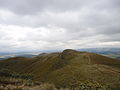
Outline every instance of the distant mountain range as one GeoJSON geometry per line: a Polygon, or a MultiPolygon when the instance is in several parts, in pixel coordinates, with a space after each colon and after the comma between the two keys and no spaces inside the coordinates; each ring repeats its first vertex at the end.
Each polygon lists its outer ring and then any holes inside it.
{"type": "MultiPolygon", "coordinates": [[[[84,51],[91,52],[104,55],[108,57],[119,59],[120,59],[120,48],[85,48],[81,49],[75,49],[79,51],[84,51]]],[[[43,51],[39,51],[27,52],[8,52],[10,53],[6,52],[0,52],[0,60],[1,60],[13,57],[29,57],[27,58],[32,57],[33,57],[41,53],[42,52],[47,53],[56,52],[60,52],[63,50],[47,50],[43,51]]]]}
{"type": "Polygon", "coordinates": [[[120,48],[87,48],[83,49],[77,49],[81,51],[85,51],[92,52],[102,54],[120,54],[120,48]]]}
{"type": "Polygon", "coordinates": [[[80,51],[86,51],[95,53],[99,54],[104,55],[111,58],[120,59],[120,48],[90,48],[86,49],[77,49],[80,51]]]}
{"type": "Polygon", "coordinates": [[[22,53],[0,53],[0,60],[2,60],[14,57],[23,57],[30,58],[35,56],[39,54],[40,53],[32,53],[34,52],[30,53],[28,52],[24,53],[20,52],[22,53]]]}

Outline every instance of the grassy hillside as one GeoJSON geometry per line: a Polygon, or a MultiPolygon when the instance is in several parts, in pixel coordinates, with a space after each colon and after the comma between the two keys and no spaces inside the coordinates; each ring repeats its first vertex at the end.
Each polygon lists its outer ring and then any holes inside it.
{"type": "Polygon", "coordinates": [[[102,86],[107,85],[112,87],[116,87],[120,86],[120,60],[110,58],[96,54],[87,52],[80,52],[73,50],[68,49],[66,50],[65,50],[61,53],[53,53],[47,54],[45,53],[33,58],[26,58],[20,57],[12,58],[5,60],[0,61],[0,66],[1,70],[3,68],[9,69],[15,72],[22,74],[29,73],[33,75],[34,75],[34,80],[36,81],[53,83],[58,87],[63,87],[78,86],[82,83],[87,83],[91,85],[100,85],[102,86]]]}

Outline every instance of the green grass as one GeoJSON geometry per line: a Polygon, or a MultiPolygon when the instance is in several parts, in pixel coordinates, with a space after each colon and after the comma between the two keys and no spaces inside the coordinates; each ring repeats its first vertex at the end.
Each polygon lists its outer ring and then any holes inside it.
{"type": "Polygon", "coordinates": [[[86,52],[80,52],[72,50],[65,50],[61,53],[53,53],[42,55],[32,58],[23,58],[17,57],[19,58],[13,58],[1,61],[0,62],[0,68],[6,68],[11,70],[20,74],[24,74],[26,73],[34,75],[34,77],[33,81],[54,83],[57,87],[71,87],[72,84],[80,85],[82,83],[86,81],[95,82],[96,82],[104,86],[105,85],[109,85],[115,87],[120,86],[120,60],[112,59],[107,57],[92,53],[86,52]]]}

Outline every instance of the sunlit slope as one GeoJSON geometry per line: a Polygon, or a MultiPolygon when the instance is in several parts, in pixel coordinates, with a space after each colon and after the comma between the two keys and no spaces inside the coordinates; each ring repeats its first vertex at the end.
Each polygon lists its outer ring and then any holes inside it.
{"type": "Polygon", "coordinates": [[[0,62],[0,68],[6,68],[10,69],[19,73],[30,73],[34,74],[36,80],[44,82],[50,82],[54,83],[58,86],[68,86],[72,84],[73,83],[79,84],[79,83],[87,81],[94,82],[98,82],[98,83],[107,85],[116,86],[120,85],[120,60],[112,59],[107,57],[92,53],[84,52],[80,52],[73,50],[72,50],[69,49],[65,50],[61,53],[54,53],[46,54],[42,54],[36,57],[32,58],[23,58],[17,57],[19,58],[13,58],[1,61],[0,62]]]}

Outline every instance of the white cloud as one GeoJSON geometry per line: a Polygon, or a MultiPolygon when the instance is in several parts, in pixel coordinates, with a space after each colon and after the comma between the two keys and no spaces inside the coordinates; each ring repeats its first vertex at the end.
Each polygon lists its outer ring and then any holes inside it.
{"type": "Polygon", "coordinates": [[[50,1],[28,0],[22,0],[18,1],[14,0],[1,0],[0,3],[0,50],[3,51],[19,51],[36,50],[59,49],[72,48],[101,47],[113,47],[120,46],[119,44],[120,40],[119,35],[120,37],[120,31],[119,29],[120,27],[119,0],[99,0],[101,1],[95,0],[90,0],[92,1],[87,0],[83,1],[84,0],[77,0],[73,2],[72,0],[60,0],[56,1],[54,0],[50,1]]]}

